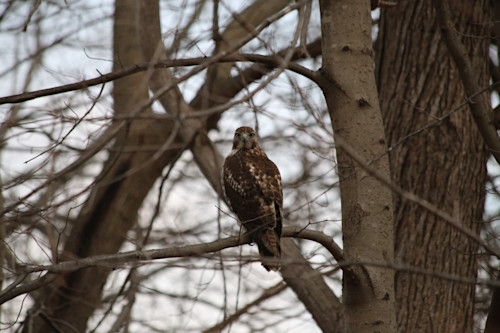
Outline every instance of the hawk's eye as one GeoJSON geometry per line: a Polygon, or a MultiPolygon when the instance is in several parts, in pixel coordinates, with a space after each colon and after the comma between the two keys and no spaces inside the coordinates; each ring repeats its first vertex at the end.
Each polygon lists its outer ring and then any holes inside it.
{"type": "Polygon", "coordinates": [[[240,133],[235,133],[236,138],[237,137],[240,137],[240,133]]]}
{"type": "Polygon", "coordinates": [[[253,137],[255,134],[254,133],[250,133],[249,136],[249,137],[253,137]]]}

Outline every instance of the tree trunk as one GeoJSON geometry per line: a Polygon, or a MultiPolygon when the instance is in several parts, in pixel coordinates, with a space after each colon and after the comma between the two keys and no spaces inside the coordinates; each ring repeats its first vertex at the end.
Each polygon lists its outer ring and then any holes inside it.
{"type": "MultiPolygon", "coordinates": [[[[480,135],[466,105],[459,108],[465,101],[463,87],[456,67],[441,36],[431,1],[416,1],[400,0],[397,6],[382,10],[379,35],[376,45],[376,63],[381,105],[390,151],[391,172],[394,183],[428,201],[461,220],[466,228],[479,231],[483,211],[487,155],[480,135]]],[[[428,270],[443,272],[466,278],[475,278],[477,269],[476,254],[478,245],[414,203],[402,200],[397,195],[394,199],[395,215],[396,262],[428,270]]],[[[474,285],[442,280],[436,277],[399,272],[396,277],[397,316],[398,332],[473,332],[474,285]]],[[[480,87],[488,86],[489,1],[463,0],[450,2],[456,29],[461,36],[477,74],[480,87]]]]}
{"type": "MultiPolygon", "coordinates": [[[[321,10],[323,65],[321,72],[323,79],[322,88],[327,102],[337,147],[337,157],[342,209],[342,222],[345,259],[348,263],[371,262],[382,264],[392,262],[393,254],[393,239],[392,200],[391,191],[365,172],[359,165],[355,164],[350,154],[354,151],[362,155],[380,175],[389,178],[389,162],[385,152],[384,130],[379,105],[373,67],[373,57],[371,31],[370,0],[346,1],[332,1],[324,0],[319,2],[321,10]],[[343,143],[350,146],[349,150],[343,143]]],[[[392,270],[368,265],[355,265],[344,268],[343,289],[345,312],[346,331],[359,333],[364,332],[395,332],[394,284],[394,274],[392,270]]]]}

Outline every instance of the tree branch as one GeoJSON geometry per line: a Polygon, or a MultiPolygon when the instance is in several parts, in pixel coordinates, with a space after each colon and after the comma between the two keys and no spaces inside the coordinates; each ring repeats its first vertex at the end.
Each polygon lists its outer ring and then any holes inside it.
{"type": "MultiPolygon", "coordinates": [[[[19,268],[17,273],[20,274],[16,281],[0,293],[0,304],[20,295],[36,289],[52,281],[58,273],[65,273],[91,267],[102,267],[108,269],[115,269],[127,264],[153,260],[173,258],[199,256],[223,250],[227,248],[248,244],[252,241],[249,234],[243,234],[238,236],[234,236],[207,243],[184,245],[174,247],[141,251],[131,251],[105,255],[98,255],[80,259],[64,261],[58,264],[46,265],[26,265],[19,268]],[[17,287],[14,286],[21,283],[29,273],[46,272],[47,274],[38,279],[17,287]]],[[[283,237],[295,237],[315,241],[323,245],[337,258],[343,258],[342,251],[332,238],[319,231],[309,230],[293,227],[285,227],[282,232],[283,237]]]]}
{"type": "MultiPolygon", "coordinates": [[[[186,67],[202,65],[213,61],[212,57],[201,57],[182,59],[163,60],[155,63],[142,63],[129,66],[120,70],[101,75],[92,79],[84,80],[70,84],[29,92],[2,97],[0,99],[0,105],[10,103],[18,103],[42,97],[83,89],[122,78],[131,75],[151,69],[151,68],[160,69],[176,67],[186,67]]],[[[246,62],[252,62],[259,63],[275,67],[283,65],[281,59],[275,55],[241,54],[232,54],[221,57],[218,55],[217,63],[246,62]]],[[[314,81],[317,79],[315,72],[305,67],[293,62],[289,62],[285,68],[304,76],[314,81]]],[[[299,47],[293,52],[297,53],[294,59],[301,59],[299,47]]],[[[316,47],[317,41],[311,43],[311,47],[316,47]]]]}
{"type": "Polygon", "coordinates": [[[219,323],[203,331],[205,333],[217,333],[222,331],[226,327],[238,319],[242,315],[246,313],[253,307],[259,304],[265,300],[274,296],[280,293],[286,289],[287,285],[283,282],[279,282],[278,284],[269,288],[264,290],[261,295],[254,300],[239,309],[219,323]]]}
{"type": "Polygon", "coordinates": [[[471,62],[467,52],[460,40],[453,25],[447,0],[433,0],[433,4],[436,10],[437,21],[441,27],[444,40],[448,48],[450,54],[457,66],[464,87],[471,113],[486,144],[498,163],[500,163],[500,140],[494,127],[492,118],[490,115],[490,109],[484,98],[472,96],[481,89],[477,83],[477,76],[471,62]]]}
{"type": "MultiPolygon", "coordinates": [[[[107,255],[98,255],[85,258],[65,261],[57,264],[47,265],[27,265],[19,271],[26,273],[42,272],[57,273],[68,272],[90,267],[96,267],[100,266],[115,269],[120,267],[125,264],[135,262],[171,258],[198,256],[219,251],[228,248],[250,243],[251,239],[248,233],[237,236],[234,236],[213,241],[213,242],[179,246],[166,248],[141,251],[130,251],[107,255]]],[[[337,258],[342,258],[342,251],[332,238],[319,231],[310,230],[293,227],[284,227],[282,233],[282,237],[292,237],[306,239],[318,242],[323,245],[326,244],[326,248],[337,258]]]]}

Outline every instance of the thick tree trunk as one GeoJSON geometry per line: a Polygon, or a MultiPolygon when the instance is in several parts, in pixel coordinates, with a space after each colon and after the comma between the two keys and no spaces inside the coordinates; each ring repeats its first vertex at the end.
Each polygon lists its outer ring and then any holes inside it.
{"type": "MultiPolygon", "coordinates": [[[[391,191],[365,172],[350,156],[350,149],[361,155],[381,175],[389,179],[389,164],[384,137],[384,131],[375,82],[371,33],[370,0],[346,1],[320,1],[321,10],[323,66],[320,72],[324,79],[322,87],[328,106],[334,132],[334,138],[337,143],[337,157],[342,209],[342,222],[345,259],[349,262],[358,262],[391,263],[393,258],[393,224],[391,191]],[[342,143],[351,146],[348,150],[342,143]]],[[[395,332],[394,284],[394,274],[393,270],[367,265],[352,265],[344,269],[343,292],[346,328],[347,332],[395,332]]]]}
{"type": "MultiPolygon", "coordinates": [[[[431,1],[400,0],[395,7],[382,10],[379,35],[376,45],[376,63],[381,105],[389,145],[392,179],[399,186],[418,195],[463,221],[464,227],[479,231],[483,211],[487,154],[482,140],[467,106],[458,108],[465,100],[463,87],[456,67],[441,36],[431,1]]],[[[449,273],[460,277],[475,278],[477,269],[476,257],[477,245],[433,215],[411,202],[394,197],[395,206],[396,262],[429,270],[449,273]]],[[[474,286],[442,280],[434,277],[401,272],[397,274],[396,284],[398,332],[473,332],[474,286]]],[[[455,27],[468,51],[478,76],[477,79],[481,88],[488,86],[489,2],[476,0],[449,1],[455,21],[455,27]]]]}

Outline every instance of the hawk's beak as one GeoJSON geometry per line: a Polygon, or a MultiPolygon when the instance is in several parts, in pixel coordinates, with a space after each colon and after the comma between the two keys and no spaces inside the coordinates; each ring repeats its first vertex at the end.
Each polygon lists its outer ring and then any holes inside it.
{"type": "Polygon", "coordinates": [[[248,138],[248,136],[245,132],[245,134],[242,134],[241,138],[243,142],[246,142],[248,138]]]}

